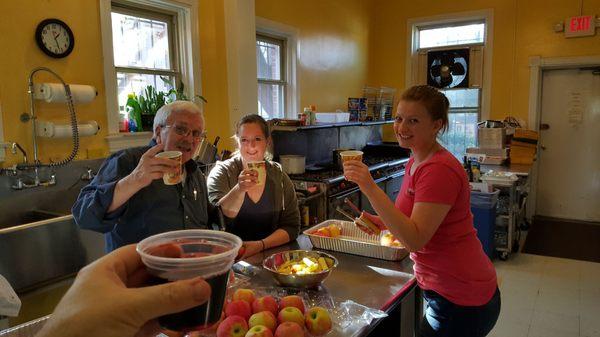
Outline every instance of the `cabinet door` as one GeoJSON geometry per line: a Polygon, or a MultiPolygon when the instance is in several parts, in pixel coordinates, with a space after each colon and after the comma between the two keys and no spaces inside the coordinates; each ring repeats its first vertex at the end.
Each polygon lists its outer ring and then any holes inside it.
{"type": "Polygon", "coordinates": [[[398,174],[391,177],[387,182],[385,191],[388,196],[392,201],[393,202],[395,202],[397,197],[400,192],[401,187],[404,175],[403,172],[402,174],[398,174]]]}

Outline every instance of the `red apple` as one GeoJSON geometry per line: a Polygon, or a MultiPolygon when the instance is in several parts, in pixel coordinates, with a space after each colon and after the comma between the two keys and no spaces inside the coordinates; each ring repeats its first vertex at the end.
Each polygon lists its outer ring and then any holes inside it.
{"type": "Polygon", "coordinates": [[[228,317],[220,323],[217,329],[216,333],[217,337],[241,337],[245,336],[248,330],[248,325],[243,317],[235,315],[228,317]]]}
{"type": "Polygon", "coordinates": [[[266,327],[261,325],[257,325],[249,329],[245,336],[246,337],[273,337],[273,334],[270,329],[266,327]]]}
{"type": "Polygon", "coordinates": [[[298,308],[304,315],[305,310],[305,306],[303,300],[300,296],[294,295],[290,295],[282,298],[279,305],[280,310],[287,307],[294,307],[298,308]]]}
{"type": "Polygon", "coordinates": [[[304,330],[302,326],[293,322],[285,322],[280,324],[277,328],[275,332],[275,336],[273,337],[304,337],[304,330]]]}
{"type": "Polygon", "coordinates": [[[280,311],[278,315],[278,320],[280,324],[284,322],[294,322],[298,324],[303,327],[304,327],[304,316],[303,314],[298,308],[294,307],[286,307],[281,310],[280,311]]]}
{"type": "Polygon", "coordinates": [[[327,309],[320,307],[312,307],[306,312],[305,317],[305,323],[307,328],[311,334],[316,335],[322,335],[328,332],[332,327],[332,323],[331,318],[327,309]]]}
{"type": "Polygon", "coordinates": [[[235,300],[229,303],[228,303],[225,309],[225,313],[227,317],[229,317],[235,315],[244,317],[247,320],[251,316],[252,312],[250,304],[247,302],[243,300],[235,300]]]}
{"type": "Polygon", "coordinates": [[[267,295],[254,300],[253,304],[252,302],[252,307],[253,313],[257,313],[263,311],[269,311],[273,313],[273,315],[277,315],[278,311],[278,305],[276,300],[271,296],[267,295]]]}
{"type": "Polygon", "coordinates": [[[259,325],[260,325],[264,326],[272,330],[273,332],[277,326],[277,320],[275,316],[269,311],[261,311],[263,312],[256,313],[251,316],[248,321],[249,325],[249,327],[253,327],[259,325]]]}
{"type": "Polygon", "coordinates": [[[235,291],[232,297],[233,300],[243,300],[247,302],[251,305],[255,299],[255,294],[253,290],[240,288],[235,291]]]}

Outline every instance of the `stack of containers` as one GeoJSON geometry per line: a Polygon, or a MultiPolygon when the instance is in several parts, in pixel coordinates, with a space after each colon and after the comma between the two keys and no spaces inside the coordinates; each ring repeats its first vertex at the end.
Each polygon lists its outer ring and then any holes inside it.
{"type": "Polygon", "coordinates": [[[538,138],[539,138],[538,132],[531,130],[517,128],[515,132],[511,141],[510,153],[510,157],[511,163],[516,164],[532,164],[534,160],[536,154],[538,138]]]}

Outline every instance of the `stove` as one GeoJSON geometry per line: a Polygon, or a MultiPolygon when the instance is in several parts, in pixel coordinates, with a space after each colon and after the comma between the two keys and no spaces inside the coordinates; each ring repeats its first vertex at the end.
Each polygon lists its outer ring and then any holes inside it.
{"type": "MultiPolygon", "coordinates": [[[[344,199],[348,198],[361,209],[372,210],[366,203],[361,201],[364,197],[355,183],[345,180],[342,171],[335,168],[331,164],[318,167],[307,167],[305,174],[289,175],[297,191],[306,196],[306,200],[318,194],[322,197],[319,203],[315,200],[306,207],[313,208],[302,212],[309,212],[308,223],[304,215],[303,225],[312,225],[332,218],[343,219],[335,210],[337,206],[345,208],[344,199]]],[[[370,173],[381,188],[387,190],[387,181],[402,179],[408,157],[370,155],[366,153],[362,161],[369,166],[370,173]]],[[[400,191],[395,182],[393,191],[388,194],[392,197],[400,191]]]]}

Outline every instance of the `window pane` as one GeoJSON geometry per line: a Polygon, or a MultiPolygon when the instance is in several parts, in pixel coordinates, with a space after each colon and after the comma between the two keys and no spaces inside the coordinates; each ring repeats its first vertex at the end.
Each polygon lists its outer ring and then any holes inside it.
{"type": "Polygon", "coordinates": [[[450,90],[439,90],[444,93],[448,99],[450,104],[450,108],[476,108],[480,106],[479,97],[479,89],[454,89],[450,90]]]}
{"type": "Polygon", "coordinates": [[[462,162],[462,159],[468,147],[476,147],[476,132],[478,119],[478,115],[477,111],[464,113],[453,113],[450,110],[449,117],[449,126],[447,131],[443,134],[439,136],[439,140],[444,146],[448,150],[462,162]]]}
{"type": "Polygon", "coordinates": [[[260,115],[266,119],[279,118],[284,118],[284,85],[258,83],[258,111],[260,115]]]}
{"type": "MultiPolygon", "coordinates": [[[[149,85],[154,86],[157,91],[168,92],[171,88],[163,81],[159,75],[127,73],[117,73],[118,99],[119,111],[124,114],[125,110],[125,105],[127,101],[127,96],[132,93],[134,93],[139,96],[145,89],[149,85]]],[[[168,80],[175,84],[174,78],[170,77],[168,80]]]]}
{"type": "Polygon", "coordinates": [[[160,21],[112,12],[113,45],[115,66],[130,67],[139,67],[159,69],[171,69],[171,63],[169,51],[169,40],[168,23],[164,21],[160,21]]]}
{"type": "Polygon", "coordinates": [[[419,31],[419,48],[424,48],[475,43],[484,43],[484,37],[485,23],[479,23],[477,24],[472,24],[460,26],[433,28],[421,28],[419,31]]]}
{"type": "Polygon", "coordinates": [[[256,50],[257,58],[257,70],[259,79],[277,80],[281,80],[281,47],[280,45],[264,41],[257,40],[256,50]]]}

